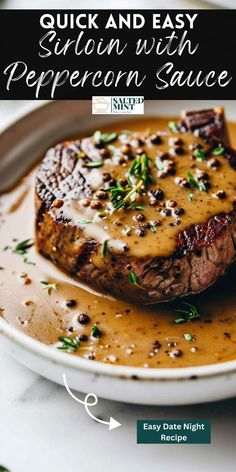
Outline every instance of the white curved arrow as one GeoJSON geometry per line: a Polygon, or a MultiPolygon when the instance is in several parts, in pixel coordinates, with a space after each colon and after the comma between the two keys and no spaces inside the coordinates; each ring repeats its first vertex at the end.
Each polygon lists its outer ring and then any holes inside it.
{"type": "Polygon", "coordinates": [[[108,430],[111,430],[117,428],[122,425],[120,423],[112,417],[110,417],[110,421],[105,421],[100,419],[96,417],[90,412],[89,407],[91,407],[95,406],[98,402],[98,398],[96,394],[92,393],[88,393],[85,397],[84,401],[75,396],[70,389],[68,385],[65,373],[63,373],[63,381],[66,389],[69,395],[77,402],[83,405],[84,405],[86,411],[89,416],[95,421],[109,426],[108,430]]]}

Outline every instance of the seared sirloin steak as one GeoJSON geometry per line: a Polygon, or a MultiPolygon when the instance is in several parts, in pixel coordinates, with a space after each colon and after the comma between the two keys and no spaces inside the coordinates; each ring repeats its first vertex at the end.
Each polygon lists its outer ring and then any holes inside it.
{"type": "Polygon", "coordinates": [[[213,283],[227,268],[235,258],[236,229],[236,218],[234,206],[236,154],[228,145],[222,109],[216,109],[182,112],[179,124],[171,122],[168,130],[152,132],[148,130],[138,133],[125,130],[118,133],[107,134],[96,131],[92,137],[61,143],[48,151],[38,171],[36,179],[36,242],[40,252],[70,274],[93,287],[120,297],[128,297],[136,302],[151,303],[163,301],[204,290],[213,283]]]}

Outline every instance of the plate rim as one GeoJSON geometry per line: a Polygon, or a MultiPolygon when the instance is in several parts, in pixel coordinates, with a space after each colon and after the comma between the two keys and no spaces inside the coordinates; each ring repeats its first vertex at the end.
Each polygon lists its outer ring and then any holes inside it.
{"type": "Polygon", "coordinates": [[[160,381],[173,380],[188,380],[218,377],[236,373],[236,360],[227,361],[222,363],[187,367],[160,368],[146,368],[142,367],[108,364],[98,361],[91,361],[81,357],[61,352],[54,347],[45,344],[37,340],[22,332],[15,327],[9,324],[4,318],[0,318],[0,334],[5,335],[11,343],[12,342],[32,354],[37,355],[54,364],[77,371],[81,370],[88,373],[96,375],[102,375],[109,377],[124,379],[151,381],[156,380],[160,381]]]}
{"type": "Polygon", "coordinates": [[[19,110],[16,110],[12,113],[10,115],[4,122],[3,124],[0,124],[0,136],[9,129],[15,124],[26,116],[30,114],[38,109],[50,104],[53,103],[53,100],[41,100],[34,102],[32,100],[32,103],[27,103],[21,106],[19,110]]]}

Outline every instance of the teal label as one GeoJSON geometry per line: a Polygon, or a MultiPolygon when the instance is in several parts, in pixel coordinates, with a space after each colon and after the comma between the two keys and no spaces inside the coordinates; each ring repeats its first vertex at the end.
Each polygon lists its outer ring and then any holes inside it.
{"type": "Polygon", "coordinates": [[[184,420],[137,420],[137,443],[140,444],[211,444],[211,422],[208,420],[184,420]]]}

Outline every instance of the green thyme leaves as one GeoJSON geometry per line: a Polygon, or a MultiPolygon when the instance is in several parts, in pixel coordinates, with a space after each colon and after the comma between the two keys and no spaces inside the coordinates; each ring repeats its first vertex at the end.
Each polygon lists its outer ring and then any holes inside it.
{"type": "Polygon", "coordinates": [[[120,134],[130,135],[133,133],[129,130],[125,129],[123,130],[122,131],[121,129],[120,134]]]}
{"type": "Polygon", "coordinates": [[[91,333],[94,338],[100,338],[102,334],[100,330],[96,324],[94,324],[91,330],[91,333]]]}
{"type": "Polygon", "coordinates": [[[125,200],[130,191],[131,191],[132,187],[131,185],[128,185],[125,187],[122,186],[119,181],[116,181],[116,185],[115,186],[108,189],[107,190],[111,195],[111,200],[113,204],[114,211],[125,206],[126,204],[126,200],[125,200]]]}
{"type": "Polygon", "coordinates": [[[44,289],[46,289],[47,290],[49,295],[50,295],[52,290],[58,290],[59,287],[58,284],[54,283],[50,283],[47,281],[43,281],[43,280],[39,282],[43,285],[44,285],[44,289]]]}
{"type": "Polygon", "coordinates": [[[225,148],[223,147],[218,147],[213,150],[213,155],[218,156],[222,155],[225,151],[225,148]]]}
{"type": "Polygon", "coordinates": [[[177,312],[181,314],[181,316],[174,320],[174,323],[178,324],[180,323],[184,323],[189,321],[193,321],[201,318],[197,309],[193,304],[186,302],[182,302],[182,308],[176,310],[177,312]]]}
{"type": "Polygon", "coordinates": [[[92,223],[92,220],[91,220],[81,219],[83,220],[79,220],[78,223],[79,224],[84,225],[92,223]]]}
{"type": "Polygon", "coordinates": [[[89,168],[99,168],[103,166],[104,164],[104,162],[102,161],[92,161],[94,162],[90,162],[84,163],[84,165],[82,166],[89,168]]]}
{"type": "Polygon", "coordinates": [[[140,182],[141,179],[144,185],[150,184],[155,182],[150,172],[148,161],[148,158],[146,152],[135,158],[131,166],[129,171],[129,175],[132,176],[136,177],[140,182]]]}
{"type": "Polygon", "coordinates": [[[30,248],[34,245],[34,240],[30,238],[25,240],[24,240],[17,244],[14,249],[13,252],[18,254],[21,255],[25,255],[30,248]]]}
{"type": "Polygon", "coordinates": [[[194,336],[189,333],[184,333],[183,335],[184,339],[188,342],[190,342],[194,340],[194,336]]]}
{"type": "Polygon", "coordinates": [[[34,266],[36,265],[36,263],[28,259],[28,257],[24,257],[23,262],[26,264],[34,266]]]}
{"type": "Polygon", "coordinates": [[[189,173],[188,171],[187,176],[187,180],[190,184],[191,186],[196,188],[201,191],[207,192],[207,189],[205,184],[201,180],[197,180],[190,171],[189,173]]]}
{"type": "Polygon", "coordinates": [[[128,279],[129,283],[135,286],[139,287],[138,280],[138,278],[136,274],[134,273],[136,272],[131,271],[128,276],[128,279]]]}
{"type": "Polygon", "coordinates": [[[94,133],[93,137],[96,144],[108,144],[112,142],[117,139],[117,133],[113,133],[109,134],[105,133],[100,133],[102,132],[98,130],[94,133]]]}
{"type": "Polygon", "coordinates": [[[157,232],[157,228],[156,227],[151,225],[150,228],[151,232],[156,233],[157,232]]]}
{"type": "Polygon", "coordinates": [[[111,200],[113,204],[114,211],[123,208],[131,209],[140,207],[136,202],[137,196],[143,194],[143,187],[145,188],[149,184],[155,183],[151,174],[146,153],[144,153],[135,158],[128,172],[127,179],[127,183],[124,187],[118,180],[115,186],[107,189],[111,194],[111,200]]]}
{"type": "Polygon", "coordinates": [[[108,247],[108,240],[104,240],[101,247],[101,251],[102,257],[105,257],[107,255],[108,247]]]}
{"type": "Polygon", "coordinates": [[[172,132],[176,133],[178,132],[178,128],[176,123],[174,121],[170,121],[168,124],[168,129],[172,132]]]}
{"type": "Polygon", "coordinates": [[[58,349],[65,352],[75,352],[78,350],[79,346],[79,337],[70,338],[65,336],[62,336],[58,338],[61,343],[61,345],[56,348],[58,349]]]}
{"type": "Polygon", "coordinates": [[[206,159],[206,154],[204,150],[205,149],[200,148],[198,150],[197,148],[194,152],[194,156],[198,159],[202,161],[205,161],[206,159]]]}

